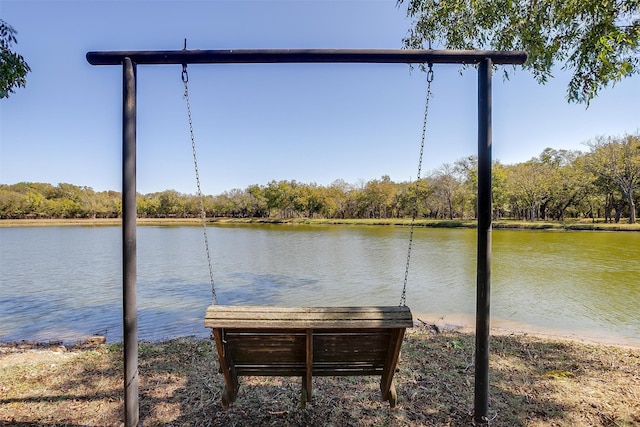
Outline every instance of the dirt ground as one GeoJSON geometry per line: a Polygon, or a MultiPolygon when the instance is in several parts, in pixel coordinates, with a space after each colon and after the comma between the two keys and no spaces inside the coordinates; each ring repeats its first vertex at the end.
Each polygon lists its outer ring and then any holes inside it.
{"type": "MultiPolygon", "coordinates": [[[[242,377],[238,400],[227,411],[221,407],[220,396],[223,386],[213,342],[184,338],[154,343],[140,343],[139,352],[141,426],[465,426],[472,425],[474,367],[473,362],[474,336],[467,332],[444,330],[425,324],[407,332],[395,381],[398,393],[398,405],[390,410],[387,403],[380,401],[378,380],[374,377],[313,378],[314,397],[305,410],[300,409],[300,378],[242,377]]],[[[502,333],[491,338],[490,376],[490,426],[640,426],[640,349],[521,334],[502,333]]],[[[0,343],[0,426],[121,426],[123,421],[122,345],[107,345],[66,347],[59,344],[0,343]]]]}

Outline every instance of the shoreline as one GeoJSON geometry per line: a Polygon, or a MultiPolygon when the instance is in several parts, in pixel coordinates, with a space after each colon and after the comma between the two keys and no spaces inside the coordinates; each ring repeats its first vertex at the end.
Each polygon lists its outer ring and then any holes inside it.
{"type": "MultiPolygon", "coordinates": [[[[585,330],[574,330],[539,326],[508,320],[496,318],[490,318],[490,336],[530,336],[543,339],[569,341],[585,344],[595,344],[636,349],[640,349],[640,339],[615,335],[606,335],[585,330]]],[[[466,334],[475,334],[475,316],[462,314],[413,313],[414,323],[425,325],[434,325],[441,331],[454,331],[466,334]]]]}
{"type": "MultiPolygon", "coordinates": [[[[544,340],[570,342],[588,345],[600,345],[640,350],[640,339],[615,335],[606,335],[585,330],[580,331],[558,328],[551,328],[502,319],[492,318],[490,324],[490,337],[532,337],[544,340]]],[[[454,332],[467,335],[475,335],[475,316],[463,314],[439,314],[418,312],[413,314],[414,330],[425,328],[430,329],[436,333],[454,332]]],[[[45,348],[63,346],[69,348],[84,347],[97,341],[111,345],[122,344],[122,341],[107,342],[106,337],[94,335],[85,335],[78,338],[74,341],[67,341],[53,337],[49,339],[25,339],[0,341],[0,348],[26,346],[30,348],[45,348]]],[[[158,343],[170,340],[190,338],[200,341],[209,341],[209,338],[192,335],[190,336],[166,337],[156,340],[139,339],[139,343],[158,343]]]]}
{"type": "MultiPolygon", "coordinates": [[[[411,226],[411,218],[359,219],[317,219],[301,218],[287,219],[265,218],[206,218],[207,225],[327,225],[350,226],[411,226]]],[[[609,231],[640,232],[640,224],[593,222],[589,220],[553,221],[542,221],[494,220],[492,224],[492,229],[521,230],[559,231],[609,231]]],[[[83,218],[81,219],[0,219],[0,228],[23,227],[59,226],[121,226],[122,218],[83,218]]],[[[201,218],[137,218],[137,226],[201,226],[202,222],[201,218]]],[[[476,220],[449,220],[419,219],[415,221],[415,227],[440,228],[476,228],[477,224],[476,220]]]]}

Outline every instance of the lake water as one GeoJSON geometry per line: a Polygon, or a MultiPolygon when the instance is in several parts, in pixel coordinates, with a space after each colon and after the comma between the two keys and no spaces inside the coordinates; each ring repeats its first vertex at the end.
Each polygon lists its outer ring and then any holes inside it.
{"type": "MultiPolygon", "coordinates": [[[[217,294],[221,304],[320,305],[397,305],[402,292],[409,228],[368,226],[237,225],[208,228],[217,294]]],[[[611,341],[640,342],[640,232],[574,232],[493,230],[491,322],[507,321],[526,327],[571,331],[580,336],[606,337],[611,341]]],[[[0,228],[0,341],[28,339],[75,341],[93,334],[105,334],[110,342],[122,340],[122,292],[121,231],[119,227],[65,227],[0,228]]],[[[138,291],[139,339],[153,340],[190,335],[206,338],[210,332],[203,327],[204,314],[212,298],[201,227],[138,227],[138,291]]],[[[407,299],[415,317],[436,318],[444,316],[443,322],[470,319],[475,313],[476,230],[419,228],[415,230],[407,299]]]]}

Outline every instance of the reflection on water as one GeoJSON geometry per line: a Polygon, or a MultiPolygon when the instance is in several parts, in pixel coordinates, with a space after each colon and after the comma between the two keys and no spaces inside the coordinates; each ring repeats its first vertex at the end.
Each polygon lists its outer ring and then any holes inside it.
{"type": "MultiPolygon", "coordinates": [[[[318,305],[398,305],[404,276],[408,238],[408,228],[378,227],[254,225],[213,227],[209,230],[216,291],[221,304],[318,305]]],[[[517,231],[493,231],[492,317],[522,324],[624,337],[640,340],[640,263],[636,262],[640,247],[640,233],[517,231]]],[[[109,341],[122,340],[121,232],[119,227],[36,227],[32,228],[0,228],[0,341],[25,339],[74,341],[92,334],[106,334],[109,341]]],[[[153,340],[188,335],[209,336],[203,325],[203,315],[212,298],[201,229],[194,227],[138,227],[138,317],[140,339],[153,340]]],[[[415,231],[407,298],[414,313],[436,313],[453,316],[474,314],[475,308],[475,276],[476,250],[475,229],[419,229],[415,231]]]]}

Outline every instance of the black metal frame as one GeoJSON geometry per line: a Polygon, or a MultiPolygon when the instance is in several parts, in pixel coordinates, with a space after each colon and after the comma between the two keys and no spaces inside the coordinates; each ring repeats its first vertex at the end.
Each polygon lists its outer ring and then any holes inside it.
{"type": "Polygon", "coordinates": [[[401,50],[312,49],[308,50],[183,50],[173,51],[116,51],[88,52],[86,56],[88,62],[93,65],[123,65],[123,73],[123,297],[124,345],[125,369],[124,388],[125,426],[135,426],[139,423],[138,380],[138,346],[136,293],[137,281],[136,236],[136,64],[194,64],[315,63],[352,63],[463,64],[478,65],[478,211],[476,333],[474,407],[474,420],[484,425],[488,422],[490,299],[492,195],[491,190],[492,139],[491,122],[491,81],[493,64],[521,65],[526,61],[527,53],[520,51],[401,50]]]}

